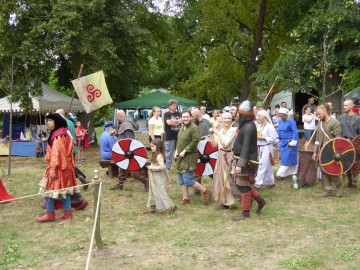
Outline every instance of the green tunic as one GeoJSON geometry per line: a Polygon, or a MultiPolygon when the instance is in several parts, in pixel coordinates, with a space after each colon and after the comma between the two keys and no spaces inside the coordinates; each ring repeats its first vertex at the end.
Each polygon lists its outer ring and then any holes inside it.
{"type": "Polygon", "coordinates": [[[180,154],[186,148],[186,153],[184,157],[180,158],[179,156],[176,162],[176,169],[178,173],[182,173],[194,171],[196,169],[197,161],[197,146],[200,139],[200,133],[199,129],[195,124],[191,122],[188,127],[182,126],[178,133],[176,149],[178,154],[180,154]]]}
{"type": "Polygon", "coordinates": [[[324,122],[320,121],[318,125],[316,136],[314,152],[315,153],[317,154],[318,152],[325,143],[331,139],[338,137],[341,137],[342,131],[341,125],[339,121],[335,119],[330,117],[328,121],[324,122]],[[324,133],[325,131],[326,135],[324,133]]]}

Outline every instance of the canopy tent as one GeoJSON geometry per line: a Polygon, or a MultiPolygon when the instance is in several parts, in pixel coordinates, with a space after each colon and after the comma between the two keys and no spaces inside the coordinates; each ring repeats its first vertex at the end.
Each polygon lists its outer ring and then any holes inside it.
{"type": "Polygon", "coordinates": [[[348,93],[344,95],[344,98],[347,99],[359,100],[360,98],[360,86],[357,87],[348,93]]]}
{"type": "MultiPolygon", "coordinates": [[[[49,86],[43,83],[42,84],[42,96],[38,97],[32,97],[33,109],[34,111],[43,112],[50,111],[54,111],[61,108],[68,110],[72,98],[53,89],[49,86]]],[[[5,97],[0,99],[0,112],[6,112],[10,111],[10,106],[9,97],[5,97]]],[[[73,98],[72,105],[70,111],[75,112],[80,112],[85,111],[79,99],[73,98]]],[[[18,103],[13,103],[12,106],[13,111],[17,111],[22,112],[23,110],[18,103]]]]}
{"type": "Polygon", "coordinates": [[[176,96],[166,93],[159,91],[155,91],[148,94],[146,95],[138,98],[118,103],[115,103],[114,106],[117,109],[138,109],[151,108],[155,106],[159,107],[164,108],[168,107],[168,102],[170,99],[174,99],[177,101],[177,105],[180,106],[184,106],[188,107],[193,106],[197,106],[199,102],[188,99],[176,96]]]}

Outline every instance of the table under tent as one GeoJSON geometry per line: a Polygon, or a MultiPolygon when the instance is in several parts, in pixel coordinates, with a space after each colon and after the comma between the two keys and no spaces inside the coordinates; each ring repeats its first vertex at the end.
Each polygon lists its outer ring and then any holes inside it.
{"type": "MultiPolygon", "coordinates": [[[[19,103],[12,103],[12,134],[11,155],[18,156],[36,156],[36,148],[40,145],[44,151],[46,147],[46,136],[45,117],[47,113],[56,111],[57,109],[62,108],[67,111],[71,101],[71,97],[61,93],[42,83],[42,88],[43,94],[39,97],[32,97],[33,111],[25,111],[21,108],[19,103]]],[[[0,141],[0,155],[9,155],[9,150],[10,106],[9,97],[0,98],[0,112],[3,116],[3,128],[0,141]]],[[[79,99],[73,98],[72,105],[70,111],[77,114],[79,119],[83,119],[83,123],[87,123],[93,116],[93,114],[86,114],[86,113],[79,99]]]]}

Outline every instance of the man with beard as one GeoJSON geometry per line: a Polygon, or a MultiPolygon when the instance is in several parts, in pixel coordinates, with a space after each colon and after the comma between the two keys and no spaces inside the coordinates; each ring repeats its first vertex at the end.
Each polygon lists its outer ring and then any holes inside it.
{"type": "Polygon", "coordinates": [[[257,166],[250,162],[250,160],[257,161],[258,157],[257,150],[257,130],[254,121],[254,116],[250,102],[247,100],[240,104],[238,114],[239,112],[239,132],[235,140],[233,150],[234,154],[235,174],[235,182],[237,187],[241,193],[242,209],[241,215],[237,216],[232,220],[237,221],[241,221],[250,217],[250,211],[253,198],[257,201],[258,205],[256,213],[260,213],[266,202],[260,195],[259,193],[253,186],[255,178],[255,174],[257,170],[257,166]]]}
{"type": "MultiPolygon", "coordinates": [[[[193,118],[194,123],[198,126],[200,133],[200,141],[202,138],[203,140],[205,136],[209,135],[209,131],[212,126],[212,123],[208,120],[204,118],[202,113],[198,108],[194,108],[191,113],[193,118]]],[[[199,175],[195,174],[195,181],[201,184],[202,176],[203,175],[199,175]]],[[[197,190],[196,189],[195,194],[199,195],[201,193],[197,190]]]]}
{"type": "MultiPolygon", "coordinates": [[[[125,139],[127,138],[134,139],[135,137],[134,131],[138,128],[130,117],[127,117],[125,111],[119,110],[116,117],[119,124],[118,128],[117,135],[113,135],[118,139],[125,139]]],[[[126,178],[130,176],[141,181],[144,185],[145,191],[148,191],[149,187],[147,168],[145,167],[136,171],[131,171],[129,174],[129,171],[120,168],[118,177],[117,184],[110,188],[110,190],[114,190],[118,189],[122,190],[125,182],[126,178]]]]}
{"type": "Polygon", "coordinates": [[[182,194],[183,198],[180,204],[185,205],[190,204],[188,193],[188,187],[192,187],[197,190],[198,190],[204,194],[204,203],[207,204],[210,202],[212,192],[195,181],[194,176],[194,172],[196,168],[197,162],[197,145],[199,141],[200,137],[199,129],[191,120],[191,111],[182,111],[181,118],[183,125],[179,131],[176,148],[175,152],[174,157],[176,161],[176,168],[178,175],[178,182],[181,186],[182,194]]]}
{"type": "MultiPolygon", "coordinates": [[[[341,123],[342,129],[342,137],[350,140],[350,141],[354,139],[356,136],[360,134],[360,117],[353,112],[354,102],[352,99],[346,99],[343,104],[343,114],[339,116],[339,122],[341,123]]],[[[347,187],[356,189],[358,180],[358,174],[354,174],[350,169],[346,174],[348,179],[348,182],[347,187]]],[[[331,113],[331,109],[330,102],[326,103],[330,106],[330,111],[331,113]]]]}

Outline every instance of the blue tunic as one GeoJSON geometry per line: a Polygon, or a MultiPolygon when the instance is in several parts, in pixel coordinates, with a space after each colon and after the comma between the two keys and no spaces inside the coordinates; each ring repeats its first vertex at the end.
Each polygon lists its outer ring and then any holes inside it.
{"type": "Polygon", "coordinates": [[[102,134],[100,138],[100,154],[102,159],[107,160],[112,160],[112,148],[116,141],[115,139],[106,129],[102,134]]]}
{"type": "Polygon", "coordinates": [[[294,140],[298,141],[298,132],[295,120],[292,118],[288,118],[286,121],[280,120],[279,125],[278,131],[279,133],[279,139],[280,141],[279,146],[281,153],[281,165],[286,166],[293,166],[297,165],[297,160],[298,144],[294,147],[288,145],[288,143],[294,140]]]}

